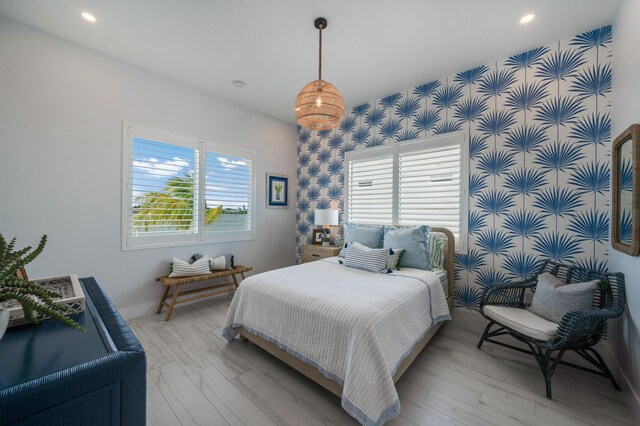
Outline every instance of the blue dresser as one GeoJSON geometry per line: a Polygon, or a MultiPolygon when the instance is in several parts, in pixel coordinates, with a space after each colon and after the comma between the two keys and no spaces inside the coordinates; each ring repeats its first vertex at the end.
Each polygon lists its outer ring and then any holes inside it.
{"type": "Polygon", "coordinates": [[[146,357],[142,346],[93,278],[80,279],[86,298],[86,311],[73,317],[86,329],[86,333],[80,333],[51,320],[44,321],[39,325],[8,331],[0,342],[0,425],[74,426],[79,425],[146,425],[146,357]]]}

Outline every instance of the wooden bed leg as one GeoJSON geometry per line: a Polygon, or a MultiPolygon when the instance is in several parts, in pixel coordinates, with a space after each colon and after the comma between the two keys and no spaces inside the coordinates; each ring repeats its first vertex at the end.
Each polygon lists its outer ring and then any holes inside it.
{"type": "Polygon", "coordinates": [[[163,294],[160,302],[157,309],[156,314],[160,314],[161,313],[164,306],[165,301],[168,295],[169,290],[169,286],[164,286],[163,294]]]}
{"type": "Polygon", "coordinates": [[[240,274],[242,278],[243,281],[245,278],[244,272],[240,272],[240,274]]]}
{"type": "Polygon", "coordinates": [[[239,284],[235,274],[230,275],[232,276],[233,281],[236,288],[238,288],[239,284]]]}
{"type": "Polygon", "coordinates": [[[165,321],[169,321],[170,320],[172,316],[173,310],[175,306],[179,292],[180,285],[178,284],[175,289],[173,294],[172,299],[169,305],[167,313],[165,317],[165,321]]]}

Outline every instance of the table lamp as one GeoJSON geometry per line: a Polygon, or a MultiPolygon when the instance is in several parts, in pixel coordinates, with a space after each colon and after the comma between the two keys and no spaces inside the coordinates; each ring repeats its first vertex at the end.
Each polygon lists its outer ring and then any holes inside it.
{"type": "Polygon", "coordinates": [[[322,244],[324,246],[330,246],[329,234],[331,233],[331,226],[339,225],[339,211],[332,209],[315,209],[315,215],[314,224],[322,226],[324,233],[322,244]]]}

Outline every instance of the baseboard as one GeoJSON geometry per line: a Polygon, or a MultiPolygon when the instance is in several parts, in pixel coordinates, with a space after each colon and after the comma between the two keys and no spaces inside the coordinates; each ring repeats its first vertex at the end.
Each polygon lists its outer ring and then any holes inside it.
{"type": "Polygon", "coordinates": [[[606,344],[601,352],[602,355],[617,381],[622,389],[623,394],[624,392],[625,401],[637,423],[640,424],[640,396],[617,361],[608,344],[606,344]]]}
{"type": "Polygon", "coordinates": [[[456,308],[452,315],[453,319],[453,323],[457,325],[470,331],[482,334],[486,326],[487,322],[485,318],[481,316],[479,312],[460,308],[456,308]]]}

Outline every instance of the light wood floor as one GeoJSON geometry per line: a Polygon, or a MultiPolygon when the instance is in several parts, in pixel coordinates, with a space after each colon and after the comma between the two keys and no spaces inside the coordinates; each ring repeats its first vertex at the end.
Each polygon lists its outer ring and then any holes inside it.
{"type": "MultiPolygon", "coordinates": [[[[252,344],[235,341],[229,344],[220,335],[231,295],[175,309],[173,318],[169,323],[155,315],[131,320],[129,324],[144,346],[148,356],[148,424],[155,425],[359,425],[356,421],[341,409],[339,399],[252,344]]],[[[620,393],[615,391],[607,380],[562,366],[558,368],[553,382],[554,402],[544,398],[544,383],[533,358],[486,342],[482,351],[476,349],[478,334],[451,323],[442,328],[397,384],[401,402],[401,414],[387,425],[634,425],[633,421],[620,393]]]]}

